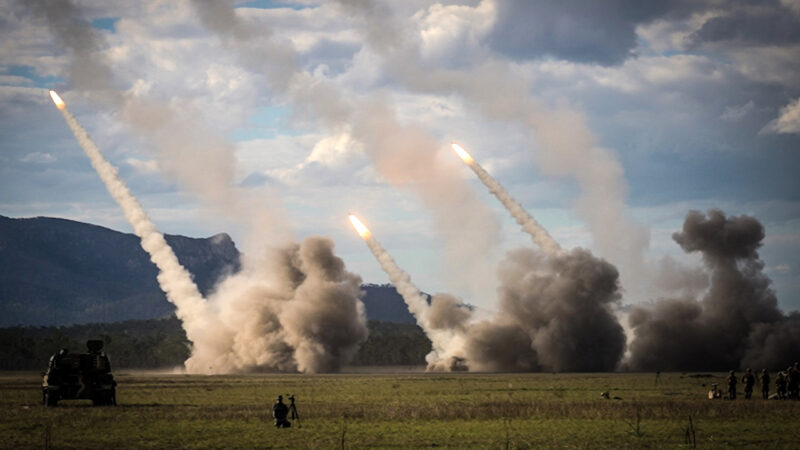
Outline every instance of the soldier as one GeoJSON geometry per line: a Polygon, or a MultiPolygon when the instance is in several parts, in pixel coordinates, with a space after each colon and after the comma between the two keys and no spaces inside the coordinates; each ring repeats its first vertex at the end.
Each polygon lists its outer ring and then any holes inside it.
{"type": "Polygon", "coordinates": [[[737,378],[735,374],[734,370],[730,370],[729,375],[727,378],[728,392],[730,400],[735,400],[736,396],[736,392],[737,378]]]}
{"type": "Polygon", "coordinates": [[[769,397],[769,391],[770,377],[766,369],[762,369],[760,377],[761,384],[762,398],[767,400],[769,397]]]}
{"type": "Polygon", "coordinates": [[[755,378],[752,373],[750,368],[747,368],[745,374],[742,378],[742,382],[744,385],[745,399],[750,399],[752,394],[753,388],[755,382],[755,378]]]}
{"type": "Polygon", "coordinates": [[[786,381],[788,398],[792,399],[796,399],[800,398],[798,395],[798,389],[800,386],[800,372],[793,366],[789,366],[786,371],[786,381]]]}
{"type": "Polygon", "coordinates": [[[278,428],[287,428],[291,426],[291,423],[287,420],[287,416],[289,412],[289,409],[287,405],[283,403],[283,399],[282,395],[277,396],[277,400],[273,406],[273,416],[275,420],[275,426],[278,428]]]}
{"type": "Polygon", "coordinates": [[[786,381],[785,374],[780,370],[776,375],[776,381],[775,379],[776,389],[776,394],[778,399],[782,399],[786,397],[786,381]]]}

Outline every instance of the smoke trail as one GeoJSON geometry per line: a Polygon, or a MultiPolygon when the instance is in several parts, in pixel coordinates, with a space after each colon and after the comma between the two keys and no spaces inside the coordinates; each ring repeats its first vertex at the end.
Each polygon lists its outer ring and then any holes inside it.
{"type": "Polygon", "coordinates": [[[543,226],[542,226],[511,196],[501,184],[493,177],[459,145],[455,143],[451,145],[453,149],[465,163],[469,166],[488,189],[506,208],[519,225],[532,237],[534,242],[547,253],[555,253],[561,250],[559,244],[554,240],[543,226]]]}
{"type": "MultiPolygon", "coordinates": [[[[219,117],[208,117],[207,111],[199,107],[196,99],[161,98],[140,80],[133,80],[134,85],[125,93],[123,80],[116,79],[111,62],[103,52],[106,46],[102,35],[86,18],[81,6],[70,0],[16,0],[21,15],[29,11],[35,21],[44,20],[56,41],[68,56],[66,77],[71,87],[92,100],[118,111],[116,117],[138,135],[145,137],[154,148],[158,169],[179,183],[181,187],[198,195],[201,200],[222,211],[229,217],[260,231],[258,235],[247,236],[255,245],[281,243],[293,236],[279,201],[266,202],[266,195],[250,195],[244,192],[237,192],[232,188],[235,172],[234,145],[225,138],[217,127],[219,117]],[[271,233],[263,233],[263,229],[269,229],[271,233]]],[[[215,8],[217,1],[208,5],[220,20],[225,21],[217,13],[224,13],[225,7],[215,8]]]]}
{"type": "Polygon", "coordinates": [[[351,214],[349,218],[351,223],[362,238],[407,305],[409,310],[432,343],[434,349],[425,357],[430,367],[441,365],[448,358],[451,341],[454,337],[453,323],[453,316],[449,311],[453,309],[459,309],[462,313],[463,321],[469,318],[469,310],[463,307],[459,307],[454,297],[438,294],[432,298],[430,307],[426,299],[415,285],[411,281],[411,277],[400,268],[388,252],[383,248],[370,231],[356,216],[351,214]]]}
{"type": "Polygon", "coordinates": [[[630,367],[637,370],[726,370],[746,365],[757,365],[763,368],[777,368],[779,364],[793,362],[787,359],[800,346],[800,323],[797,312],[786,318],[777,307],[777,300],[770,286],[771,281],[763,272],[764,265],[757,252],[764,237],[764,228],[758,220],[747,215],[727,217],[721,210],[711,210],[704,214],[694,210],[688,213],[681,232],[673,234],[673,239],[687,252],[701,252],[706,269],[710,272],[710,288],[699,301],[693,298],[662,299],[650,307],[638,306],[631,312],[630,323],[634,330],[635,338],[631,345],[630,367]]]}
{"type": "Polygon", "coordinates": [[[439,158],[440,144],[419,125],[400,123],[390,102],[380,95],[368,95],[360,99],[330,81],[304,71],[290,41],[283,42],[269,30],[257,29],[236,14],[232,2],[226,2],[228,10],[223,14],[218,10],[224,6],[197,0],[191,2],[204,25],[219,36],[222,42],[240,55],[241,64],[255,72],[266,74],[270,87],[280,95],[285,95],[297,114],[318,120],[334,133],[348,133],[353,140],[362,144],[364,151],[384,178],[393,185],[412,191],[433,214],[435,228],[442,239],[447,267],[459,267],[442,273],[449,283],[483,293],[493,283],[485,256],[490,253],[499,236],[499,225],[486,206],[479,201],[466,183],[458,177],[447,159],[439,158]],[[468,246],[462,244],[468,240],[473,244],[468,246]]]}
{"type": "Polygon", "coordinates": [[[351,214],[351,221],[404,299],[420,325],[433,343],[434,350],[428,357],[428,370],[515,371],[551,370],[556,371],[606,371],[616,369],[625,347],[625,334],[610,308],[620,300],[617,270],[610,263],[597,259],[584,249],[546,254],[527,249],[520,249],[510,253],[498,272],[501,280],[499,309],[495,318],[471,324],[472,312],[455,298],[446,294],[436,294],[429,306],[406,272],[402,270],[362,223],[351,214]]]}
{"type": "Polygon", "coordinates": [[[112,196],[117,201],[151,259],[159,269],[158,282],[176,308],[188,338],[193,343],[191,356],[184,364],[189,373],[228,373],[237,371],[270,370],[312,372],[335,371],[351,360],[368,335],[363,304],[359,301],[361,278],[346,271],[343,261],[333,254],[333,242],[325,238],[308,238],[298,245],[292,245],[277,253],[269,266],[249,266],[241,273],[231,276],[218,286],[208,302],[202,297],[188,272],[181,266],[173,252],[119,176],[55,92],[51,90],[51,96],[112,196]]]}
{"type": "MultiPolygon", "coordinates": [[[[348,16],[364,20],[362,34],[380,62],[384,72],[413,92],[438,95],[457,95],[474,105],[486,117],[508,123],[516,123],[528,128],[538,151],[533,158],[544,174],[575,179],[580,187],[580,193],[575,203],[578,214],[587,222],[598,253],[621,267],[628,292],[637,296],[645,296],[644,284],[648,281],[644,253],[649,244],[649,231],[628,216],[625,204],[627,190],[623,168],[612,151],[601,147],[582,114],[564,103],[551,108],[530,92],[531,88],[515,67],[489,55],[481,61],[473,62],[469,70],[432,66],[424,61],[418,40],[410,39],[401,32],[405,27],[394,18],[392,9],[374,0],[337,0],[348,16]]],[[[491,16],[496,14],[496,2],[482,1],[472,11],[491,16]]],[[[418,11],[418,15],[423,18],[434,9],[418,11]]]]}
{"type": "MultiPolygon", "coordinates": [[[[245,254],[242,272],[219,286],[206,303],[200,296],[195,309],[204,309],[202,316],[191,311],[178,312],[193,346],[192,355],[185,363],[186,369],[194,373],[225,373],[244,370],[298,370],[304,372],[331,371],[350,361],[367,334],[366,321],[359,288],[360,278],[344,270],[344,265],[333,253],[333,244],[323,238],[310,238],[279,252],[261,256],[261,252],[253,251],[245,254]],[[275,274],[295,274],[299,281],[291,283],[275,274]],[[206,325],[194,327],[198,320],[206,325]]],[[[111,67],[100,52],[101,37],[82,16],[78,7],[68,0],[54,3],[44,0],[18,3],[46,19],[54,35],[70,56],[69,82],[85,93],[114,105],[121,111],[120,117],[137,132],[149,138],[159,150],[159,168],[233,219],[249,222],[253,235],[248,238],[250,244],[270,244],[289,240],[288,222],[285,214],[266,204],[264,196],[247,196],[230,188],[234,170],[233,146],[213,132],[192,100],[167,102],[151,98],[134,89],[124,95],[114,88],[111,67]]],[[[278,81],[286,71],[278,70],[270,78],[278,81]]],[[[220,4],[223,11],[231,5],[220,4]]],[[[245,29],[236,35],[248,34],[245,29]]]]}
{"type": "Polygon", "coordinates": [[[104,158],[99,149],[86,131],[69,111],[63,101],[56,92],[51,90],[50,95],[59,110],[109,192],[122,209],[127,220],[133,228],[136,235],[140,237],[142,247],[150,256],[151,261],[160,269],[157,279],[162,290],[166,293],[167,297],[177,308],[176,314],[182,322],[188,339],[195,344],[195,349],[214,349],[215,343],[207,339],[206,329],[218,325],[207,303],[203,298],[187,270],[182,266],[162,235],[156,228],[123,181],[119,177],[117,170],[104,158]]]}

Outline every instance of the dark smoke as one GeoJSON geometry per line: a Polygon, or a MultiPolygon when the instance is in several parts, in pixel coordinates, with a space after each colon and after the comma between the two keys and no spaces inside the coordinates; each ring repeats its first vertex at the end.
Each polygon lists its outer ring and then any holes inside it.
{"type": "Polygon", "coordinates": [[[545,256],[529,249],[521,249],[511,253],[500,269],[500,306],[502,313],[525,329],[532,338],[532,345],[537,354],[539,366],[545,370],[564,371],[609,371],[615,369],[625,349],[625,333],[609,308],[620,299],[617,269],[611,264],[595,257],[588,250],[578,249],[555,256],[545,256]]]}
{"type": "Polygon", "coordinates": [[[691,210],[686,218],[681,232],[673,234],[673,238],[687,253],[700,252],[710,276],[710,287],[699,301],[691,298],[677,299],[663,299],[648,307],[636,306],[629,317],[635,338],[631,346],[630,367],[635,370],[726,370],[749,366],[764,368],[776,368],[789,362],[792,347],[796,356],[800,338],[800,323],[797,312],[786,318],[778,308],[776,296],[770,286],[771,281],[763,272],[764,265],[757,252],[765,235],[763,227],[757,219],[746,215],[729,217],[719,210],[711,210],[706,214],[691,210]]]}
{"type": "MultiPolygon", "coordinates": [[[[467,325],[465,316],[450,317],[449,326],[463,329],[461,339],[453,340],[461,346],[446,354],[473,371],[611,371],[617,367],[625,348],[625,333],[610,308],[620,300],[618,272],[614,266],[583,249],[549,255],[532,249],[519,249],[511,252],[500,267],[499,310],[495,318],[467,325]]],[[[453,369],[453,359],[436,368],[453,369]]],[[[460,311],[454,305],[449,311],[460,311]]]]}
{"type": "Polygon", "coordinates": [[[99,92],[107,93],[113,89],[112,83],[113,76],[108,64],[101,53],[102,38],[99,34],[83,16],[83,11],[70,1],[38,0],[31,0],[21,1],[16,2],[22,9],[29,8],[37,18],[43,18],[49,26],[50,30],[56,38],[56,44],[69,53],[67,78],[71,84],[73,89],[79,90],[89,94],[99,92]]]}

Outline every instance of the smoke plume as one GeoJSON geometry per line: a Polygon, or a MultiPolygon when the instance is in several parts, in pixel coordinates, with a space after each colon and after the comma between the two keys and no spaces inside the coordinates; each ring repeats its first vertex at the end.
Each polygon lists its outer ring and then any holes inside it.
{"type": "Polygon", "coordinates": [[[361,278],[346,271],[343,261],[334,255],[332,241],[326,238],[310,238],[277,252],[266,265],[246,266],[243,271],[224,280],[207,301],[203,299],[192,279],[119,176],[115,168],[105,159],[89,136],[59,98],[54,95],[54,100],[108,190],[123,210],[126,217],[159,271],[158,283],[175,307],[192,347],[191,357],[184,364],[189,373],[224,373],[259,370],[318,372],[335,371],[352,359],[367,336],[365,311],[359,299],[361,278]]]}
{"type": "Polygon", "coordinates": [[[416,286],[366,228],[353,223],[417,319],[418,323],[432,341],[434,349],[427,357],[428,370],[441,371],[463,370],[482,371],[606,371],[615,369],[625,349],[625,333],[610,308],[620,300],[617,270],[608,262],[598,259],[584,249],[548,254],[528,249],[519,249],[510,253],[499,269],[500,285],[499,310],[492,319],[472,323],[472,312],[459,300],[448,294],[434,295],[429,306],[416,286]]]}
{"type": "Polygon", "coordinates": [[[609,263],[593,256],[586,250],[578,249],[553,255],[548,255],[529,249],[519,249],[510,253],[499,269],[500,285],[499,309],[494,319],[467,326],[464,333],[463,347],[456,352],[470,370],[485,371],[610,371],[615,369],[625,349],[625,333],[610,308],[620,299],[617,270],[609,263]]]}
{"type": "Polygon", "coordinates": [[[366,319],[363,303],[359,302],[361,278],[347,271],[343,261],[334,254],[332,240],[321,237],[312,237],[272,252],[268,264],[260,266],[248,266],[241,272],[225,279],[208,300],[218,308],[221,327],[209,330],[221,344],[216,347],[217,354],[193,354],[186,364],[188,371],[206,373],[226,373],[248,371],[297,371],[311,373],[337,371],[353,358],[367,337],[366,319]]]}
{"type": "Polygon", "coordinates": [[[380,244],[366,227],[360,221],[357,217],[351,215],[350,220],[366,244],[405,302],[410,312],[432,343],[433,350],[425,357],[429,364],[437,364],[445,358],[453,338],[453,326],[458,325],[453,320],[453,315],[451,311],[458,308],[457,300],[450,296],[435,295],[430,306],[420,291],[411,281],[411,277],[400,268],[388,252],[380,244]]]}
{"type": "MultiPolygon", "coordinates": [[[[395,186],[412,191],[432,214],[435,229],[441,238],[447,267],[458,269],[444,271],[441,275],[453,285],[465,286],[478,293],[493,281],[486,275],[492,272],[486,263],[486,255],[490,253],[499,236],[499,224],[492,216],[488,207],[480,202],[464,181],[458,176],[453,163],[447,157],[441,157],[441,145],[420,124],[400,122],[390,101],[382,95],[368,95],[360,99],[328,80],[304,71],[290,41],[281,41],[268,30],[254,30],[233,9],[232,3],[228,2],[229,12],[220,15],[221,5],[195,0],[193,5],[204,25],[219,36],[224,44],[240,55],[240,63],[254,72],[267,74],[269,86],[276,94],[285,96],[298,115],[319,121],[334,134],[347,133],[353,141],[358,142],[385,180],[395,186]],[[472,242],[469,246],[462,244],[466,241],[472,242]]],[[[375,18],[381,13],[381,8],[376,8],[375,18]]]]}
{"type": "MultiPolygon", "coordinates": [[[[533,94],[530,85],[513,66],[491,56],[457,70],[432,65],[424,60],[419,41],[405,33],[390,9],[375,1],[337,0],[349,15],[363,20],[363,36],[382,64],[383,70],[410,91],[427,94],[460,96],[487,118],[523,126],[529,131],[536,150],[534,157],[539,168],[546,175],[571,178],[577,181],[581,191],[574,205],[580,217],[586,221],[599,254],[622,268],[624,282],[630,294],[642,295],[644,286],[649,282],[643,253],[649,244],[649,231],[631,219],[627,213],[625,203],[627,191],[623,168],[612,151],[601,146],[580,112],[563,102],[551,107],[533,94]]],[[[495,2],[485,1],[474,7],[474,12],[491,16],[495,14],[495,2]]],[[[433,13],[434,8],[419,11],[420,16],[433,13]]]]}
{"type": "Polygon", "coordinates": [[[757,219],[746,215],[727,217],[721,210],[710,210],[705,214],[693,210],[687,215],[681,232],[673,234],[673,238],[687,253],[700,251],[705,266],[710,275],[710,287],[699,300],[692,298],[678,298],[662,299],[649,306],[636,306],[630,314],[630,325],[634,328],[635,338],[631,345],[630,367],[636,370],[728,370],[750,365],[762,368],[778,368],[780,364],[789,364],[792,348],[797,349],[800,342],[800,323],[796,312],[786,318],[777,307],[777,300],[770,286],[771,281],[763,272],[764,265],[757,252],[764,237],[764,228],[757,219]]]}
{"type": "MultiPolygon", "coordinates": [[[[207,302],[201,297],[191,279],[133,197],[82,129],[75,131],[77,123],[68,112],[64,114],[82,145],[90,145],[92,162],[121,206],[160,271],[159,280],[169,299],[174,303],[192,346],[191,358],[184,365],[192,373],[223,373],[246,370],[295,370],[311,372],[336,370],[351,359],[367,335],[366,320],[359,290],[360,278],[346,271],[343,262],[333,254],[333,243],[323,238],[310,238],[279,253],[281,257],[245,254],[242,272],[218,286],[207,302]]],[[[231,188],[234,169],[233,146],[219,136],[191,100],[166,102],[147,96],[147,89],[133,88],[124,94],[113,88],[113,73],[100,52],[101,38],[71,1],[53,2],[40,1],[19,4],[47,20],[54,35],[70,56],[69,80],[72,86],[121,110],[120,117],[136,132],[148,138],[157,148],[160,169],[230,217],[250,224],[257,236],[254,241],[269,242],[287,242],[286,215],[260,198],[245,196],[231,188]]]]}
{"type": "Polygon", "coordinates": [[[519,204],[497,180],[493,177],[473,158],[469,155],[457,144],[452,144],[454,149],[464,161],[469,166],[488,189],[503,205],[524,231],[530,235],[535,243],[544,251],[548,253],[554,253],[560,251],[560,246],[550,235],[544,227],[519,204]]]}
{"type": "Polygon", "coordinates": [[[105,159],[89,135],[70,112],[53,90],[51,95],[73,133],[109,192],[122,209],[127,220],[133,228],[136,235],[140,237],[143,249],[150,255],[150,259],[159,269],[158,282],[170,302],[176,306],[176,315],[182,322],[188,338],[198,348],[215,348],[215,343],[209,340],[205,331],[217,325],[217,321],[188,272],[180,263],[172,250],[125,184],[119,177],[117,170],[105,159]]]}

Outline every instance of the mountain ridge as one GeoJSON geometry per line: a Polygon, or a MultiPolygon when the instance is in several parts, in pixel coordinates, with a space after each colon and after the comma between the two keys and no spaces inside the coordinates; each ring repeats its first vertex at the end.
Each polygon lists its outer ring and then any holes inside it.
{"type": "MultiPolygon", "coordinates": [[[[174,309],[158,286],[156,278],[158,271],[142,248],[137,236],[97,225],[67,219],[47,217],[11,218],[0,215],[0,326],[62,326],[86,323],[102,323],[163,318],[172,314],[174,309]]],[[[201,292],[206,296],[224,275],[238,271],[241,267],[241,255],[229,234],[219,233],[207,238],[194,238],[177,235],[164,235],[167,241],[184,267],[191,273],[201,292]]],[[[392,285],[364,284],[362,298],[369,319],[399,323],[416,323],[392,285]]]]}

